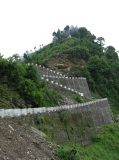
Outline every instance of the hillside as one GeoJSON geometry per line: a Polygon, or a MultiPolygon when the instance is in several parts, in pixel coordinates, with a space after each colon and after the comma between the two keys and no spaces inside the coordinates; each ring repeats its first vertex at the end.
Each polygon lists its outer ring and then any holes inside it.
{"type": "MultiPolygon", "coordinates": [[[[108,98],[114,117],[115,122],[118,122],[119,108],[119,63],[118,54],[113,46],[104,47],[104,37],[98,37],[98,38],[85,28],[84,27],[78,28],[72,27],[66,26],[63,31],[58,30],[57,32],[53,32],[53,42],[33,53],[24,53],[24,59],[20,60],[17,54],[7,60],[0,56],[0,109],[29,108],[51,107],[81,103],[97,99],[108,98]],[[59,79],[62,81],[63,77],[57,78],[56,72],[67,77],[64,79],[72,80],[72,77],[85,77],[85,81],[87,80],[91,95],[89,99],[86,97],[82,96],[73,90],[66,90],[66,88],[51,84],[50,81],[54,81],[58,84],[59,79]],[[53,70],[52,74],[55,70],[54,79],[49,75],[44,75],[44,70],[42,74],[40,68],[46,70],[53,70]],[[38,69],[35,64],[42,65],[38,69]]],[[[103,115],[102,108],[98,114],[99,109],[104,105],[93,105],[95,118],[96,118],[95,122],[92,122],[93,115],[91,110],[87,111],[85,106],[82,113],[75,111],[74,115],[71,113],[64,110],[53,114],[48,113],[45,115],[38,114],[34,116],[29,115],[24,117],[12,118],[0,118],[1,127],[0,128],[0,141],[5,143],[0,143],[0,156],[4,159],[19,159],[23,160],[34,159],[49,160],[47,159],[72,160],[76,160],[80,159],[85,160],[91,160],[95,159],[98,160],[113,159],[118,160],[118,146],[119,142],[118,138],[119,134],[119,124],[117,123],[104,126],[94,126],[97,119],[104,122],[103,116],[99,117],[99,113],[103,115]],[[76,140],[76,136],[83,144],[82,136],[86,140],[91,132],[92,134],[90,137],[90,145],[83,147],[79,146],[79,144],[76,140]],[[65,135],[67,135],[67,143],[59,143],[59,140],[64,138],[66,139],[65,135]],[[48,140],[54,140],[51,138],[55,136],[56,140],[51,144],[48,140]],[[92,125],[90,126],[88,122],[89,118],[92,125]],[[79,136],[78,126],[81,134],[79,136]],[[55,159],[53,154],[55,150],[55,159]],[[42,136],[46,136],[47,140],[42,136]],[[56,139],[58,135],[60,139],[56,139]]],[[[80,84],[83,89],[85,87],[80,84]]],[[[109,110],[107,114],[111,114],[109,110]]],[[[66,84],[69,81],[65,81],[66,84]]],[[[77,83],[77,89],[79,86],[77,83]]],[[[87,92],[86,88],[84,92],[87,92]]],[[[78,81],[73,81],[73,83],[78,81]]],[[[105,107],[104,110],[106,112],[105,107]]]]}
{"type": "Polygon", "coordinates": [[[45,134],[38,130],[33,127],[29,127],[24,124],[22,126],[14,122],[13,120],[9,119],[0,119],[0,159],[3,160],[37,160],[35,159],[42,160],[55,160],[54,157],[53,153],[57,150],[53,149],[53,144],[45,139],[44,136],[46,136],[45,134]]]}
{"type": "Polygon", "coordinates": [[[68,76],[69,77],[83,77],[87,78],[88,83],[90,90],[91,91],[96,93],[102,97],[107,97],[111,103],[112,109],[114,113],[119,111],[119,96],[118,98],[119,90],[119,79],[118,75],[119,69],[118,70],[119,63],[118,54],[113,46],[110,46],[104,47],[104,41],[105,41],[103,37],[98,37],[98,38],[85,28],[81,27],[82,28],[79,28],[78,36],[77,34],[71,37],[67,37],[59,39],[58,38],[59,32],[61,35],[63,31],[57,31],[54,36],[57,40],[48,45],[33,53],[25,55],[24,58],[25,58],[25,62],[28,63],[41,64],[41,65],[64,74],[68,76]]]}

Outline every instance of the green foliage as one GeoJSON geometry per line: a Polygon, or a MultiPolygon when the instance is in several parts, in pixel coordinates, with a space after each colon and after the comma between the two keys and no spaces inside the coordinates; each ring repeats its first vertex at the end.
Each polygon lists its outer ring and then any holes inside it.
{"type": "Polygon", "coordinates": [[[57,32],[53,32],[53,42],[55,43],[52,43],[33,53],[29,55],[25,53],[24,56],[25,62],[31,62],[35,63],[42,64],[48,60],[52,57],[57,55],[58,54],[63,53],[68,53],[70,54],[70,58],[72,57],[83,58],[87,60],[89,59],[91,53],[92,54],[97,54],[95,53],[101,54],[100,51],[100,49],[102,53],[102,48],[95,42],[96,36],[91,34],[90,30],[89,32],[85,27],[78,28],[76,25],[76,27],[72,26],[70,27],[67,25],[62,32],[58,28],[58,31],[57,32]]]}
{"type": "Polygon", "coordinates": [[[62,123],[63,122],[65,124],[67,124],[69,120],[69,116],[70,116],[68,112],[64,111],[63,111],[59,113],[59,117],[62,123]]]}
{"type": "Polygon", "coordinates": [[[86,101],[78,95],[77,94],[74,94],[70,96],[77,101],[79,103],[84,103],[86,101]]]}
{"type": "Polygon", "coordinates": [[[16,62],[20,62],[21,60],[19,54],[14,54],[13,56],[8,58],[9,61],[16,62]]]}
{"type": "Polygon", "coordinates": [[[119,123],[115,124],[110,124],[103,127],[104,131],[103,129],[102,133],[98,134],[93,137],[93,143],[87,146],[83,147],[81,147],[77,144],[72,143],[68,143],[64,145],[62,144],[60,148],[56,154],[56,158],[60,160],[65,159],[70,160],[71,157],[68,157],[68,152],[69,154],[71,150],[76,150],[77,152],[74,156],[73,154],[73,159],[82,160],[107,160],[105,159],[114,160],[118,160],[119,158],[119,139],[118,140],[119,134],[119,123]]]}
{"type": "Polygon", "coordinates": [[[79,39],[78,39],[74,37],[70,38],[62,39],[63,40],[56,42],[58,43],[52,43],[48,45],[37,51],[36,52],[29,55],[27,55],[27,61],[25,58],[25,62],[26,62],[29,63],[27,62],[33,63],[42,64],[48,60],[52,57],[57,55],[58,54],[63,53],[67,53],[69,49],[70,49],[72,45],[74,46],[78,44],[79,44],[79,39]]]}
{"type": "Polygon", "coordinates": [[[103,51],[103,47],[102,47],[97,43],[94,41],[89,40],[91,39],[86,38],[85,39],[81,39],[81,41],[80,45],[83,46],[87,47],[89,51],[90,57],[93,55],[103,56],[104,55],[103,51]]]}
{"type": "Polygon", "coordinates": [[[72,26],[74,25],[70,26],[67,25],[64,29],[65,30],[61,31],[58,29],[56,33],[55,30],[52,35],[53,37],[53,42],[57,42],[65,38],[72,37],[74,37],[82,39],[86,39],[86,38],[92,41],[93,43],[96,38],[94,35],[92,35],[90,31],[89,31],[84,27],[80,27],[79,29],[76,25],[76,27],[72,26]]]}
{"type": "Polygon", "coordinates": [[[91,35],[90,31],[89,31],[84,27],[83,27],[79,28],[78,32],[79,30],[79,35],[80,39],[86,38],[90,35],[91,35]]]}
{"type": "Polygon", "coordinates": [[[70,33],[71,37],[75,37],[78,38],[79,37],[79,33],[78,29],[80,29],[76,26],[75,28],[72,24],[70,27],[70,33]]]}
{"type": "Polygon", "coordinates": [[[25,102],[20,96],[18,92],[13,89],[15,88],[9,87],[8,89],[8,87],[1,84],[0,85],[0,107],[1,109],[5,108],[3,109],[14,108],[25,108],[27,105],[25,102]]]}
{"type": "Polygon", "coordinates": [[[87,67],[87,66],[82,67],[80,66],[73,66],[71,69],[70,74],[69,72],[69,76],[80,77],[85,77],[87,79],[90,90],[95,91],[95,83],[91,76],[91,75],[87,67]]]}
{"type": "Polygon", "coordinates": [[[43,107],[49,107],[57,105],[57,101],[58,101],[60,97],[56,92],[56,95],[54,91],[48,91],[48,89],[46,85],[42,85],[42,82],[36,84],[32,81],[34,80],[28,79],[26,79],[20,83],[19,87],[19,91],[24,98],[30,102],[33,106],[41,107],[45,106],[43,107]]]}
{"type": "MultiPolygon", "coordinates": [[[[119,70],[118,67],[119,63],[118,58],[116,61],[112,60],[110,64],[110,59],[108,60],[106,56],[102,55],[104,56],[94,55],[96,56],[92,56],[89,58],[88,65],[83,67],[79,66],[73,66],[69,74],[69,76],[83,77],[87,78],[88,84],[91,91],[95,92],[102,97],[107,97],[115,108],[117,110],[119,110],[119,100],[118,96],[119,92],[119,78],[118,74],[119,70]]],[[[116,50],[112,47],[108,47],[110,48],[107,48],[105,53],[109,50],[115,51],[116,50]]]]}
{"type": "Polygon", "coordinates": [[[66,148],[64,151],[64,147],[63,149],[61,149],[55,154],[56,158],[57,158],[61,160],[78,160],[75,155],[77,151],[74,149],[73,148],[70,152],[69,149],[67,152],[66,148]]]}
{"type": "Polygon", "coordinates": [[[104,57],[99,58],[98,56],[93,56],[95,57],[91,57],[88,64],[88,69],[91,74],[91,76],[96,85],[96,89],[100,95],[104,97],[108,97],[109,99],[109,100],[117,102],[115,101],[118,101],[119,102],[118,94],[119,94],[118,90],[119,78],[117,73],[119,72],[116,69],[118,65],[118,61],[116,64],[111,63],[104,57]]]}
{"type": "Polygon", "coordinates": [[[93,139],[94,142],[99,142],[103,141],[103,137],[100,135],[98,134],[94,136],[93,139]]]}
{"type": "Polygon", "coordinates": [[[101,46],[103,46],[105,41],[106,40],[102,37],[98,37],[97,39],[97,43],[101,46]]]}
{"type": "Polygon", "coordinates": [[[89,59],[89,51],[86,47],[78,45],[74,47],[69,50],[66,50],[66,54],[68,51],[69,55],[69,58],[71,58],[75,57],[79,59],[82,59],[80,58],[87,60],[89,59]]]}
{"type": "MultiPolygon", "coordinates": [[[[77,62],[83,60],[86,62],[83,66],[72,66],[69,76],[83,77],[87,78],[88,84],[91,91],[98,93],[102,97],[107,97],[110,101],[113,107],[114,106],[118,111],[119,109],[119,65],[118,54],[113,46],[109,46],[104,49],[104,43],[105,39],[102,37],[95,38],[97,37],[91,33],[88,29],[84,27],[70,26],[66,25],[62,31],[59,29],[55,32],[53,32],[53,37],[57,38],[54,42],[29,55],[25,53],[24,56],[24,60],[27,64],[28,62],[32,63],[43,64],[47,66],[47,61],[56,56],[60,54],[66,54],[68,61],[71,60],[77,59],[77,62]]],[[[15,64],[15,58],[18,59],[18,55],[14,55],[14,62],[3,60],[5,59],[0,59],[0,74],[3,78],[7,78],[10,85],[16,85],[20,93],[21,94],[26,96],[26,100],[31,94],[31,99],[30,101],[34,99],[33,104],[41,105],[42,106],[46,105],[45,98],[47,99],[47,102],[52,103],[50,99],[52,97],[49,95],[53,95],[55,101],[56,98],[54,94],[47,91],[45,83],[38,82],[39,78],[36,71],[33,66],[27,66],[19,64],[19,66],[15,64]],[[25,84],[28,84],[29,87],[24,88],[25,84]],[[18,85],[22,83],[22,86],[18,85]],[[46,89],[39,89],[44,88],[46,89]]]]}
{"type": "Polygon", "coordinates": [[[102,97],[96,92],[91,91],[91,96],[92,94],[93,99],[101,99],[102,97]]]}
{"type": "Polygon", "coordinates": [[[47,86],[46,83],[40,80],[39,75],[35,67],[31,65],[21,64],[15,62],[4,60],[6,59],[1,59],[0,62],[0,68],[1,66],[0,74],[1,80],[0,78],[0,83],[7,83],[8,86],[12,86],[26,101],[27,103],[32,105],[34,107],[39,107],[48,106],[46,107],[54,106],[58,105],[58,101],[60,98],[59,94],[53,91],[49,91],[47,86]]]}
{"type": "Polygon", "coordinates": [[[105,53],[106,57],[110,62],[114,62],[118,61],[118,55],[116,51],[115,53],[115,48],[113,46],[109,46],[105,48],[105,53]]]}
{"type": "Polygon", "coordinates": [[[39,125],[43,124],[44,122],[44,118],[42,117],[37,117],[36,120],[36,124],[39,125]]]}
{"type": "Polygon", "coordinates": [[[103,82],[104,81],[104,77],[108,76],[110,72],[110,67],[108,61],[102,57],[103,58],[99,58],[98,56],[92,56],[89,60],[88,64],[88,68],[90,72],[92,77],[93,77],[94,81],[100,83],[98,82],[103,82]]]}

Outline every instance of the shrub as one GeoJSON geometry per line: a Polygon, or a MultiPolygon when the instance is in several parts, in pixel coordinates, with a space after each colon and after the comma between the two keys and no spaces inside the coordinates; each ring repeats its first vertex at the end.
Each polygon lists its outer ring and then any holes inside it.
{"type": "Polygon", "coordinates": [[[37,117],[36,120],[36,124],[39,125],[44,123],[44,118],[42,117],[37,117]]]}
{"type": "Polygon", "coordinates": [[[98,134],[94,136],[93,139],[94,142],[99,142],[103,140],[103,136],[102,136],[98,134]]]}
{"type": "Polygon", "coordinates": [[[62,160],[77,160],[75,154],[76,156],[76,152],[78,152],[74,149],[70,150],[71,151],[66,151],[62,149],[58,151],[55,156],[59,159],[62,160]]]}

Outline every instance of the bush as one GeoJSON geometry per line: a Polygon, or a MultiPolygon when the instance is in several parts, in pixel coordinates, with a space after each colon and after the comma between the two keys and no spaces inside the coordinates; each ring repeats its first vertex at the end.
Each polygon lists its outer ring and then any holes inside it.
{"type": "Polygon", "coordinates": [[[39,74],[34,66],[30,65],[15,63],[17,62],[8,61],[4,59],[0,59],[0,71],[1,83],[3,83],[4,78],[8,84],[8,86],[12,86],[21,96],[22,97],[25,99],[26,103],[31,104],[32,104],[33,107],[46,107],[55,106],[58,104],[58,100],[60,99],[60,95],[53,91],[49,91],[47,86],[45,82],[44,84],[44,81],[40,81],[39,74]]]}
{"type": "Polygon", "coordinates": [[[39,125],[44,123],[44,118],[42,117],[37,117],[36,120],[36,124],[39,125]]]}
{"type": "Polygon", "coordinates": [[[97,135],[94,136],[93,139],[94,142],[99,142],[103,140],[103,136],[97,134],[97,135]]]}
{"type": "Polygon", "coordinates": [[[62,111],[59,113],[59,117],[62,123],[66,124],[65,125],[69,122],[70,114],[66,111],[62,111]]]}
{"type": "Polygon", "coordinates": [[[80,103],[84,103],[84,100],[78,95],[71,95],[72,98],[76,100],[76,101],[80,103]]]}
{"type": "Polygon", "coordinates": [[[75,154],[76,156],[76,152],[78,152],[74,149],[70,150],[71,151],[66,151],[62,149],[58,151],[55,156],[57,156],[55,157],[61,160],[77,160],[75,154]]]}

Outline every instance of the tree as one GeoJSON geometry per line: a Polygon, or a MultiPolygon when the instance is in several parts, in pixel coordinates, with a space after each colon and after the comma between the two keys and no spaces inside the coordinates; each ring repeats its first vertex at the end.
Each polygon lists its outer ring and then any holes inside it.
{"type": "Polygon", "coordinates": [[[103,37],[99,37],[97,38],[97,42],[100,46],[104,46],[105,44],[104,45],[105,39],[103,37]]]}
{"type": "Polygon", "coordinates": [[[64,29],[65,31],[69,31],[69,27],[70,28],[68,24],[64,29]]]}
{"type": "MultiPolygon", "coordinates": [[[[57,37],[57,33],[54,31],[52,34],[53,38],[52,42],[53,40],[53,42],[57,42],[58,38],[57,37]]],[[[41,47],[40,46],[40,48],[41,48],[41,47]]]]}
{"type": "MultiPolygon", "coordinates": [[[[55,36],[54,36],[52,41],[55,42],[57,42],[58,38],[55,36]]],[[[41,48],[41,47],[40,46],[40,48],[41,48]]]]}
{"type": "Polygon", "coordinates": [[[105,52],[115,52],[115,48],[112,46],[108,46],[105,48],[105,52]]]}
{"type": "Polygon", "coordinates": [[[79,35],[80,39],[85,38],[90,32],[84,27],[83,27],[79,28],[78,32],[79,30],[79,35]]]}
{"type": "Polygon", "coordinates": [[[115,48],[113,46],[109,46],[105,48],[105,54],[107,58],[108,59],[113,62],[114,60],[114,62],[118,60],[118,55],[116,51],[115,53],[115,48]]]}
{"type": "Polygon", "coordinates": [[[26,50],[26,54],[30,53],[28,52],[30,51],[26,50]]]}
{"type": "Polygon", "coordinates": [[[53,37],[56,36],[56,32],[54,31],[52,34],[53,37]]]}
{"type": "Polygon", "coordinates": [[[28,54],[24,53],[23,57],[24,57],[26,64],[28,61],[28,54]]]}
{"type": "Polygon", "coordinates": [[[89,60],[88,64],[88,68],[94,80],[97,84],[102,83],[103,83],[105,78],[103,77],[109,77],[109,75],[110,67],[108,62],[105,58],[101,57],[100,59],[100,57],[96,55],[97,56],[92,56],[89,60]]]}
{"type": "Polygon", "coordinates": [[[72,24],[70,28],[70,33],[71,37],[75,37],[79,38],[79,33],[77,25],[75,28],[72,24]]]}
{"type": "Polygon", "coordinates": [[[61,32],[58,28],[57,34],[56,32],[56,36],[59,42],[60,39],[61,41],[61,32]]]}
{"type": "Polygon", "coordinates": [[[21,59],[20,58],[19,54],[14,54],[13,56],[8,58],[9,61],[16,62],[20,62],[21,59]]]}
{"type": "Polygon", "coordinates": [[[0,59],[4,58],[3,57],[3,56],[0,52],[0,59]]]}
{"type": "Polygon", "coordinates": [[[71,28],[67,25],[64,29],[65,36],[63,37],[68,38],[70,34],[69,28],[71,28]]]}

